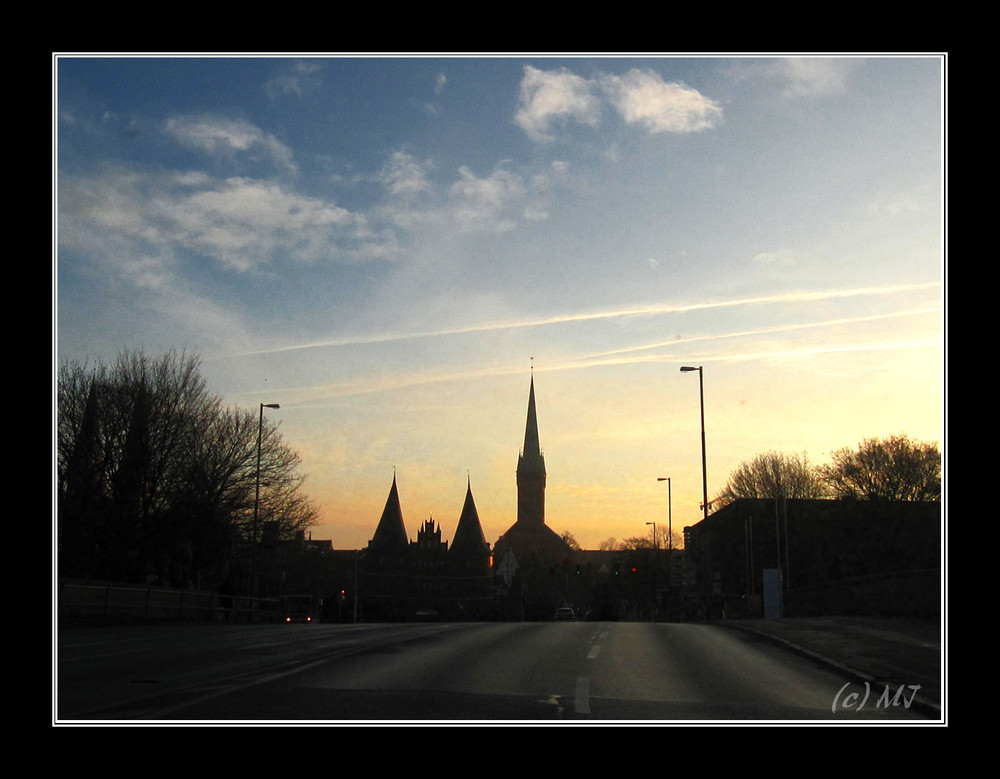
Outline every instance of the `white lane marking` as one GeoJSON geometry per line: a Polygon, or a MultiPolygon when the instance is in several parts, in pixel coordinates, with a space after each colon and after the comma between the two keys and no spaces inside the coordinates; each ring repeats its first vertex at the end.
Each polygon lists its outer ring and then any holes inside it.
{"type": "Polygon", "coordinates": [[[597,658],[600,653],[601,649],[600,645],[593,645],[588,653],[587,658],[588,660],[592,660],[597,658]]]}
{"type": "Polygon", "coordinates": [[[577,679],[574,704],[576,713],[581,714],[590,714],[589,701],[589,677],[578,677],[577,679]]]}

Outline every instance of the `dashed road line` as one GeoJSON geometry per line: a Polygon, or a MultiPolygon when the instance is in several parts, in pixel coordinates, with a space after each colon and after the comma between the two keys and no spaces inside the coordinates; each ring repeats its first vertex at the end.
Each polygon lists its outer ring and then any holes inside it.
{"type": "Polygon", "coordinates": [[[578,677],[577,679],[574,702],[574,709],[576,714],[590,714],[589,699],[589,689],[590,677],[578,677]]]}

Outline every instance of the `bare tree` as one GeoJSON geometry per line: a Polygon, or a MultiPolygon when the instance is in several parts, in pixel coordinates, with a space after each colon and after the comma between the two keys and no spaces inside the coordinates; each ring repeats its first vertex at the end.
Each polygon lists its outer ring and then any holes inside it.
{"type": "Polygon", "coordinates": [[[637,537],[631,537],[623,539],[615,544],[613,551],[632,551],[653,548],[653,542],[651,536],[639,536],[637,537]]]}
{"type": "Polygon", "coordinates": [[[828,497],[826,487],[818,471],[809,465],[806,455],[791,455],[770,451],[743,463],[731,474],[727,484],[720,494],[719,499],[725,505],[741,498],[763,498],[812,499],[828,497]]]}
{"type": "MultiPolygon", "coordinates": [[[[112,365],[67,363],[59,368],[57,404],[57,451],[59,566],[62,574],[136,581],[153,577],[187,582],[194,573],[219,572],[249,541],[256,478],[257,414],[250,410],[228,409],[206,391],[197,358],[171,353],[157,359],[126,351],[112,365]]],[[[315,513],[301,491],[302,478],[297,472],[299,457],[285,445],[273,424],[265,423],[261,440],[261,505],[274,538],[289,538],[315,521],[315,513]]]]}
{"type": "Polygon", "coordinates": [[[570,531],[564,531],[560,536],[564,542],[568,545],[570,549],[577,551],[581,549],[581,547],[579,543],[570,531]]]}
{"type": "Polygon", "coordinates": [[[935,501],[941,499],[941,454],[937,444],[914,441],[904,434],[897,434],[882,439],[872,438],[864,439],[855,451],[846,447],[833,452],[831,464],[821,467],[820,471],[836,498],[847,499],[899,501],[935,501]]]}

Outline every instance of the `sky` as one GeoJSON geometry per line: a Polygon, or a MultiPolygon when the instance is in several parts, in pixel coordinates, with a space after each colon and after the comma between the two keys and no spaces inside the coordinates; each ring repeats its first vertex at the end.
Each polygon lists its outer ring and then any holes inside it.
{"type": "Polygon", "coordinates": [[[518,56],[429,54],[361,56],[54,56],[53,61],[54,231],[53,267],[54,363],[112,361],[122,350],[196,355],[209,390],[234,407],[280,404],[264,411],[301,459],[304,487],[319,516],[310,534],[341,549],[363,548],[372,537],[395,475],[408,535],[432,519],[450,542],[470,484],[486,537],[492,545],[516,520],[516,472],[532,380],[547,471],[546,524],[592,550],[607,540],[680,532],[702,517],[700,374],[679,367],[702,367],[708,493],[711,499],[741,463],[767,451],[798,455],[819,466],[837,449],[896,433],[944,445],[946,418],[945,58],[938,56],[518,56]]]}

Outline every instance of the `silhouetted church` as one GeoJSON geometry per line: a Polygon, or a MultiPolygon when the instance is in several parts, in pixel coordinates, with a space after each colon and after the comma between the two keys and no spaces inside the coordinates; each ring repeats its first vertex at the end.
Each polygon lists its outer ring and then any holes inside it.
{"type": "Polygon", "coordinates": [[[451,546],[441,540],[441,528],[431,519],[424,522],[414,542],[409,541],[405,527],[395,474],[379,523],[363,555],[359,569],[359,595],[364,619],[463,618],[473,619],[495,617],[499,601],[508,595],[514,578],[528,567],[568,563],[572,554],[569,545],[545,524],[545,465],[539,441],[533,379],[530,385],[524,444],[518,459],[516,482],[518,493],[516,521],[491,549],[484,535],[469,480],[465,500],[451,546]],[[504,571],[496,570],[494,563],[503,561],[504,571]]]}
{"type": "Polygon", "coordinates": [[[518,496],[516,522],[496,543],[495,556],[498,560],[510,551],[522,565],[531,560],[544,563],[565,562],[572,554],[567,543],[545,524],[545,504],[546,468],[539,441],[533,379],[530,386],[527,416],[523,447],[518,459],[516,478],[518,496]]]}

